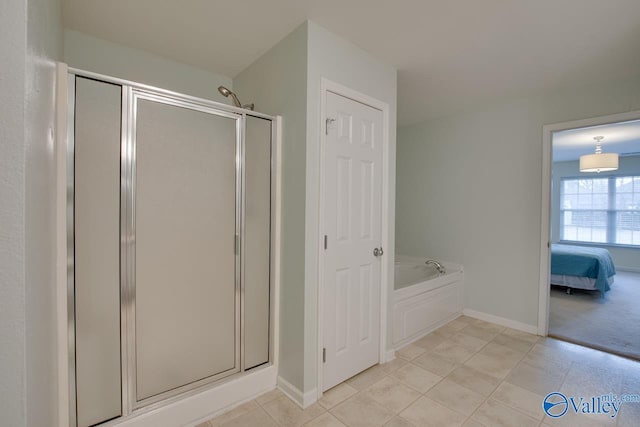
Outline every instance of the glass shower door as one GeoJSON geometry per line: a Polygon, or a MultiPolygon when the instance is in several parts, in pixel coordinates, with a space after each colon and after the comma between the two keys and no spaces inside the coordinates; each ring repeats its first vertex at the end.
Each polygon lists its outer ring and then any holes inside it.
{"type": "Polygon", "coordinates": [[[70,382],[75,385],[74,395],[76,401],[71,414],[78,427],[87,427],[122,415],[121,377],[119,251],[120,245],[119,204],[120,198],[120,154],[121,86],[79,77],[70,80],[71,98],[75,102],[71,107],[76,113],[70,132],[74,137],[69,160],[73,173],[68,191],[69,203],[69,224],[73,225],[68,243],[72,248],[69,267],[72,298],[69,303],[74,309],[70,311],[75,333],[70,351],[75,357],[75,365],[70,382]]]}
{"type": "Polygon", "coordinates": [[[70,426],[79,427],[117,423],[119,418],[157,409],[216,386],[237,387],[231,379],[269,366],[273,356],[274,302],[277,298],[274,283],[274,181],[273,177],[275,137],[274,117],[91,73],[84,75],[73,72],[68,77],[68,133],[66,162],[67,218],[67,286],[70,426]]]}
{"type": "Polygon", "coordinates": [[[133,92],[135,124],[132,134],[134,156],[130,194],[131,206],[134,211],[131,236],[135,236],[135,268],[133,274],[135,294],[132,315],[135,327],[134,378],[131,392],[135,399],[134,407],[140,407],[192,387],[240,371],[239,326],[239,273],[238,250],[239,206],[238,188],[239,176],[238,156],[240,145],[239,131],[240,115],[222,112],[161,97],[133,92]]]}
{"type": "Polygon", "coordinates": [[[243,264],[242,286],[244,293],[243,317],[244,327],[244,369],[247,370],[269,362],[270,299],[271,289],[270,283],[271,271],[270,247],[271,243],[271,186],[271,169],[272,121],[248,115],[245,120],[244,165],[243,183],[244,187],[243,244],[242,248],[243,264]]]}

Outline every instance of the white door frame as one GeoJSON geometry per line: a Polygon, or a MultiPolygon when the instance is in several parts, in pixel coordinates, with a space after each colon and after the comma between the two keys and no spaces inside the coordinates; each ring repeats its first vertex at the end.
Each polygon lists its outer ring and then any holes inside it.
{"type": "Polygon", "coordinates": [[[640,120],[640,110],[622,113],[547,125],[543,126],[542,190],[541,207],[541,229],[539,299],[538,326],[538,335],[547,336],[548,332],[550,292],[549,288],[550,270],[550,249],[549,245],[551,241],[551,178],[552,156],[552,138],[554,132],[634,120],[640,120]]]}
{"type": "MultiPolygon", "coordinates": [[[[318,240],[319,246],[323,244],[324,234],[324,177],[325,173],[324,150],[327,136],[325,130],[326,118],[326,99],[329,92],[351,99],[381,111],[383,115],[382,144],[382,201],[381,224],[381,244],[385,252],[381,265],[380,296],[380,334],[379,363],[384,363],[386,359],[388,292],[388,275],[393,263],[394,254],[388,251],[390,239],[389,208],[390,159],[389,152],[389,133],[390,109],[389,104],[322,77],[321,84],[320,132],[319,169],[319,215],[318,240]]],[[[317,335],[318,339],[317,370],[317,399],[321,398],[323,394],[323,354],[324,320],[324,252],[323,247],[318,247],[318,278],[317,335]]]]}

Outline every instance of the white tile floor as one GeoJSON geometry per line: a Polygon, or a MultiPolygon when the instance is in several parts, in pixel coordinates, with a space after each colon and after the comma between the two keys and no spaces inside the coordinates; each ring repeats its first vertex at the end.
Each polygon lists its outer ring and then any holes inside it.
{"type": "Polygon", "coordinates": [[[623,427],[640,426],[640,403],[625,403],[615,419],[604,415],[568,414],[556,419],[545,416],[541,406],[545,395],[558,390],[566,395],[588,397],[614,393],[640,394],[640,363],[553,339],[546,339],[466,317],[461,317],[397,352],[395,361],[373,367],[326,392],[319,402],[303,410],[276,389],[199,426],[203,427],[234,426],[242,427],[269,426],[355,427],[360,426],[437,426],[491,427],[508,426],[521,427],[536,426],[614,426],[623,427]]]}

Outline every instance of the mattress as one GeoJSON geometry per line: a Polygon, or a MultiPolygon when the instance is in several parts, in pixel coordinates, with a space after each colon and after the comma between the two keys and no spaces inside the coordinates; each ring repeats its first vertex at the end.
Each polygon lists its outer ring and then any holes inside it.
{"type": "Polygon", "coordinates": [[[585,289],[597,289],[604,293],[610,289],[611,279],[615,274],[615,266],[608,250],[602,248],[577,246],[558,244],[553,244],[551,247],[551,275],[556,277],[550,283],[585,289]],[[566,279],[567,276],[582,278],[593,279],[593,287],[586,287],[592,282],[578,279],[566,279]]]}
{"type": "MultiPolygon", "coordinates": [[[[576,289],[591,290],[598,290],[596,286],[596,279],[581,276],[559,275],[551,274],[550,283],[553,285],[565,286],[576,289]]],[[[607,280],[609,287],[613,284],[614,280],[614,276],[610,276],[607,280]]]]}

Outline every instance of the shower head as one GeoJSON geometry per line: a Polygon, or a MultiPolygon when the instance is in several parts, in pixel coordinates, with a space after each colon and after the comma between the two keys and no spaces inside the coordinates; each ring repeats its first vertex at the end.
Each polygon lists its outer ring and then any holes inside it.
{"type": "Polygon", "coordinates": [[[227,88],[223,86],[219,86],[218,89],[218,90],[223,96],[228,97],[228,96],[233,93],[227,88]]]}
{"type": "Polygon", "coordinates": [[[242,108],[242,105],[237,97],[234,92],[223,86],[218,86],[218,90],[223,96],[227,97],[231,96],[234,104],[237,107],[242,108]]]}

